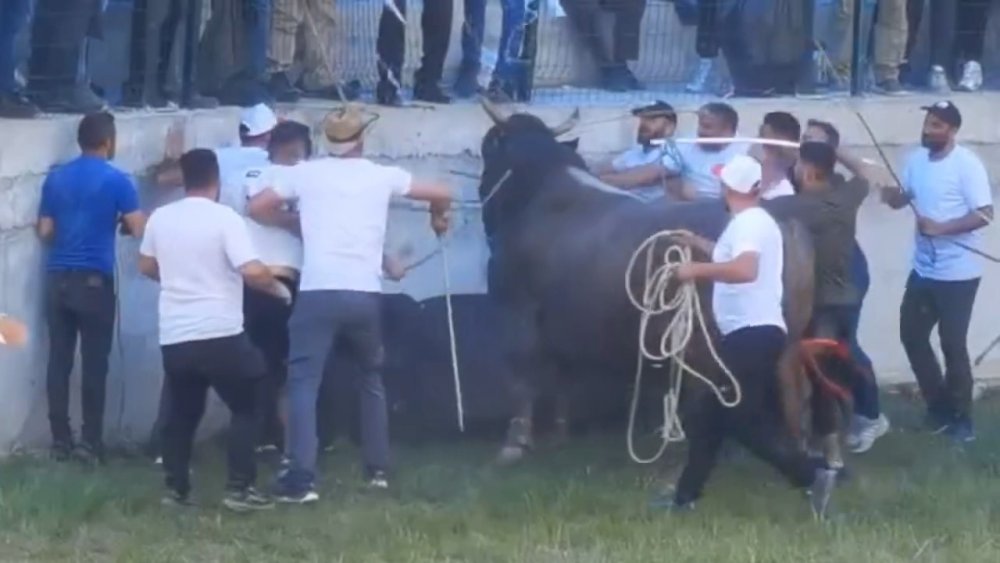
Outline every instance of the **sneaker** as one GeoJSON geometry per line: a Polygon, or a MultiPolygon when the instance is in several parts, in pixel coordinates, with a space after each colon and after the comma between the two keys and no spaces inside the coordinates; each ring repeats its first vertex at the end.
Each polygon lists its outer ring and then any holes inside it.
{"type": "Polygon", "coordinates": [[[933,435],[938,435],[946,432],[950,428],[952,421],[950,417],[936,412],[930,411],[925,415],[924,422],[924,427],[933,435]]]}
{"type": "Polygon", "coordinates": [[[708,82],[714,67],[715,59],[709,58],[701,58],[690,81],[685,87],[685,91],[689,93],[703,93],[706,91],[708,82]]]}
{"type": "Polygon", "coordinates": [[[847,439],[847,446],[852,453],[861,454],[870,450],[873,446],[875,441],[887,434],[890,429],[890,422],[886,416],[881,415],[876,419],[872,420],[862,416],[856,416],[855,419],[854,429],[847,439]]]}
{"type": "Polygon", "coordinates": [[[683,514],[693,512],[696,506],[694,501],[683,503],[678,502],[672,493],[667,493],[669,494],[654,496],[648,503],[649,508],[654,510],[663,511],[675,514],[683,514]]]}
{"type": "Polygon", "coordinates": [[[82,442],[73,449],[72,455],[75,460],[85,465],[94,466],[103,465],[104,461],[103,448],[100,446],[96,446],[82,442]]]}
{"type": "Polygon", "coordinates": [[[613,92],[626,92],[632,89],[629,78],[630,72],[626,66],[622,65],[612,65],[601,69],[600,88],[613,92]]]}
{"type": "Polygon", "coordinates": [[[429,82],[425,83],[417,83],[413,89],[413,95],[414,99],[430,103],[439,104],[447,104],[451,103],[451,98],[442,90],[438,84],[429,82]]]}
{"type": "Polygon", "coordinates": [[[314,485],[310,483],[303,485],[289,483],[290,470],[283,470],[279,475],[274,487],[273,494],[274,499],[279,503],[286,504],[298,504],[300,505],[314,503],[319,500],[319,496],[315,489],[314,485]]]}
{"type": "Polygon", "coordinates": [[[389,486],[387,475],[384,471],[374,471],[366,482],[367,488],[374,490],[387,490],[389,486]]]}
{"type": "Polygon", "coordinates": [[[392,107],[398,107],[402,105],[402,99],[396,87],[391,82],[385,81],[380,81],[376,87],[376,102],[380,105],[392,107]]]}
{"type": "Polygon", "coordinates": [[[223,500],[223,505],[227,508],[235,512],[247,512],[274,509],[274,502],[251,487],[242,490],[229,492],[223,500]]]}
{"type": "Polygon", "coordinates": [[[71,443],[61,442],[55,442],[51,448],[50,455],[53,460],[59,462],[65,462],[70,460],[73,450],[73,446],[71,443]]]}
{"type": "Polygon", "coordinates": [[[37,116],[40,109],[36,106],[22,94],[18,92],[4,92],[0,94],[0,118],[19,119],[30,119],[37,116]]]}
{"type": "Polygon", "coordinates": [[[958,90],[969,92],[979,91],[983,84],[983,74],[981,64],[976,61],[967,61],[963,67],[962,77],[957,87],[958,90]]]}
{"type": "Polygon", "coordinates": [[[261,445],[256,447],[256,454],[267,454],[279,451],[278,445],[273,444],[267,444],[261,445]]]}
{"type": "Polygon", "coordinates": [[[947,74],[942,66],[938,65],[934,65],[931,69],[928,82],[929,88],[936,93],[950,93],[952,90],[948,80],[947,74]]]}
{"type": "Polygon", "coordinates": [[[158,456],[154,461],[154,465],[161,466],[163,465],[163,460],[162,456],[158,456]]]}
{"type": "Polygon", "coordinates": [[[455,83],[453,87],[453,91],[456,97],[466,99],[474,96],[480,91],[480,86],[478,81],[479,69],[474,66],[462,66],[459,70],[455,83]]]}
{"type": "Polygon", "coordinates": [[[814,517],[818,520],[824,520],[826,516],[826,512],[829,506],[830,499],[837,482],[837,471],[829,469],[817,469],[814,480],[808,492],[811,507],[814,517]]]}
{"type": "Polygon", "coordinates": [[[890,96],[907,94],[899,79],[887,79],[878,81],[874,84],[874,91],[881,94],[890,96]]]}
{"type": "Polygon", "coordinates": [[[37,103],[40,109],[54,113],[87,114],[105,110],[107,106],[106,101],[94,93],[92,89],[85,85],[77,85],[68,90],[43,93],[38,96],[37,103]]]}
{"type": "Polygon", "coordinates": [[[190,499],[189,494],[183,494],[174,490],[169,490],[165,496],[161,498],[161,505],[168,507],[183,508],[193,507],[194,503],[190,499]]]}
{"type": "Polygon", "coordinates": [[[964,444],[974,442],[976,438],[971,420],[959,420],[948,426],[944,433],[956,444],[964,444]]]}

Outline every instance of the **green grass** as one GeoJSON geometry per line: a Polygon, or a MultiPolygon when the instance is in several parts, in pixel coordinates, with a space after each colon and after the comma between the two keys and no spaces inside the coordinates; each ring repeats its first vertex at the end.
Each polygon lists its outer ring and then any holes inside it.
{"type": "MultiPolygon", "coordinates": [[[[518,468],[503,469],[492,466],[496,443],[400,450],[391,494],[364,493],[358,486],[357,453],[348,447],[326,460],[321,504],[310,507],[282,507],[264,514],[234,515],[220,509],[222,462],[218,447],[206,447],[196,468],[197,509],[181,512],[160,507],[160,473],[146,462],[116,462],[98,471],[34,460],[17,460],[0,468],[0,561],[155,561],[480,562],[623,562],[627,561],[772,562],[841,561],[855,563],[902,561],[1000,562],[997,512],[1000,507],[1000,441],[992,431],[1000,421],[1000,402],[990,401],[979,404],[980,441],[960,452],[940,438],[895,429],[870,455],[852,460],[856,478],[837,492],[831,522],[815,524],[801,495],[789,489],[767,468],[748,458],[722,462],[697,512],[679,517],[650,511],[645,503],[661,485],[660,471],[626,462],[622,436],[592,437],[559,450],[541,451],[518,468]]],[[[890,412],[897,427],[915,424],[917,408],[894,401],[890,412]]],[[[668,454],[676,461],[680,448],[668,454]]]]}

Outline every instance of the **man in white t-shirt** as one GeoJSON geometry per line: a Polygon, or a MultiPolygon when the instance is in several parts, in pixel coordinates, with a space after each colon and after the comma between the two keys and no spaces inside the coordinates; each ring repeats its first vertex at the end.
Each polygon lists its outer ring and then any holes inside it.
{"type": "Polygon", "coordinates": [[[901,178],[902,186],[883,189],[883,201],[896,210],[910,205],[916,215],[916,242],[913,266],[902,301],[900,323],[901,340],[927,405],[927,422],[934,433],[945,432],[958,443],[975,440],[971,412],[973,379],[966,339],[982,271],[979,258],[967,249],[982,246],[982,228],[992,222],[993,206],[991,190],[985,166],[973,151],[956,143],[956,136],[962,124],[962,117],[957,107],[948,100],[927,107],[922,134],[922,147],[908,157],[901,178]],[[938,329],[945,365],[943,373],[930,343],[930,334],[935,325],[938,329]]]}
{"type": "Polygon", "coordinates": [[[361,157],[365,123],[353,108],[329,115],[323,125],[334,156],[304,162],[281,173],[276,184],[254,196],[249,205],[253,216],[265,216],[287,202],[295,202],[299,210],[304,250],[300,290],[289,324],[288,428],[286,450],[291,466],[280,474],[275,491],[279,501],[302,504],[319,500],[314,486],[318,443],[315,408],[325,365],[337,342],[343,341],[361,369],[360,393],[362,448],[365,477],[370,487],[386,489],[389,457],[387,404],[381,377],[384,355],[380,323],[383,253],[390,200],[396,195],[431,203],[432,228],[439,234],[447,229],[451,192],[445,185],[415,180],[410,173],[400,168],[380,165],[361,157]]]}
{"type": "MultiPolygon", "coordinates": [[[[762,173],[761,198],[767,200],[784,196],[794,195],[795,191],[791,181],[793,168],[796,162],[799,148],[768,145],[756,145],[755,149],[759,148],[754,155],[762,163],[762,173]]],[[[760,138],[778,141],[784,141],[797,144],[802,133],[800,122],[790,113],[779,111],[766,114],[760,128],[759,132],[760,138]]]]}
{"type": "Polygon", "coordinates": [[[195,149],[180,158],[186,193],[184,198],[155,210],[150,218],[140,248],[139,269],[144,275],[160,282],[159,313],[159,339],[170,397],[163,437],[163,461],[169,495],[164,500],[172,504],[187,505],[190,491],[189,466],[195,431],[204,412],[208,390],[212,387],[231,411],[230,441],[226,507],[238,511],[265,509],[274,505],[254,489],[256,474],[253,446],[256,383],[264,368],[244,332],[242,306],[244,282],[289,300],[291,296],[259,260],[242,218],[228,208],[217,203],[219,188],[219,173],[216,155],[211,150],[195,149]]]}
{"type": "MultiPolygon", "coordinates": [[[[271,133],[278,123],[277,117],[271,108],[262,103],[254,106],[245,108],[241,111],[239,129],[239,145],[215,149],[221,176],[219,203],[227,206],[242,215],[246,204],[244,180],[247,171],[251,168],[261,168],[267,166],[269,162],[267,149],[271,133]]],[[[181,172],[177,158],[183,149],[182,131],[178,129],[171,132],[171,136],[168,140],[165,160],[157,168],[156,183],[163,188],[173,188],[182,185],[181,172]]]]}
{"type": "Polygon", "coordinates": [[[636,144],[607,163],[596,168],[593,172],[611,185],[628,190],[646,201],[660,199],[666,195],[665,185],[659,176],[663,173],[658,165],[662,157],[662,147],[653,141],[662,141],[672,137],[677,126],[677,116],[673,106],[663,101],[656,101],[655,103],[632,110],[632,115],[638,118],[639,122],[637,133],[636,144]],[[655,180],[639,185],[631,185],[627,183],[628,171],[639,169],[652,164],[655,180]]]}
{"type": "MultiPolygon", "coordinates": [[[[625,189],[652,184],[666,185],[669,197],[680,200],[717,199],[721,196],[721,186],[712,171],[716,166],[727,164],[735,155],[746,154],[748,148],[745,144],[720,142],[699,144],[676,144],[668,141],[662,148],[662,155],[659,161],[620,172],[601,175],[601,180],[611,185],[625,189]]],[[[739,118],[736,110],[726,103],[713,102],[702,106],[698,113],[698,129],[697,134],[699,138],[732,138],[736,133],[739,118]]]]}
{"type": "Polygon", "coordinates": [[[718,347],[723,362],[740,384],[742,400],[732,409],[724,407],[711,392],[694,399],[702,402],[685,422],[690,445],[687,463],[678,483],[675,496],[669,506],[674,509],[690,509],[701,495],[724,439],[734,438],[763,460],[771,464],[796,486],[810,488],[812,508],[817,516],[823,516],[835,483],[835,472],[818,466],[803,453],[783,446],[790,439],[772,407],[778,362],[786,344],[786,329],[782,312],[783,241],[780,228],[772,217],[759,206],[761,173],[760,163],[748,155],[739,155],[717,171],[732,218],[716,244],[694,235],[682,237],[682,241],[711,256],[712,262],[681,264],[676,273],[678,280],[687,282],[706,281],[713,282],[712,308],[721,337],[718,347]]]}

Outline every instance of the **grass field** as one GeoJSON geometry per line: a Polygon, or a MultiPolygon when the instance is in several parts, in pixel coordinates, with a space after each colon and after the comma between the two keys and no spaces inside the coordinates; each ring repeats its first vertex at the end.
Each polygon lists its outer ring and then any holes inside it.
{"type": "Polygon", "coordinates": [[[697,512],[679,517],[649,510],[646,501],[662,484],[659,470],[634,465],[626,461],[622,436],[589,437],[560,450],[542,451],[518,468],[503,469],[492,466],[496,443],[399,451],[393,491],[382,495],[363,492],[358,485],[357,453],[347,447],[326,459],[321,504],[309,507],[281,507],[264,514],[234,515],[219,508],[222,469],[218,447],[207,446],[195,471],[198,508],[182,511],[160,507],[160,473],[145,461],[119,461],[97,471],[36,460],[17,460],[0,468],[0,561],[231,561],[414,562],[418,561],[619,562],[633,561],[774,562],[840,561],[853,563],[901,561],[1000,562],[1000,441],[992,431],[1000,422],[1000,403],[993,400],[979,404],[980,441],[960,452],[941,438],[898,429],[917,423],[917,407],[893,401],[889,409],[897,428],[866,457],[851,460],[856,477],[837,492],[830,522],[814,523],[800,494],[787,488],[770,470],[747,458],[723,462],[697,512]]]}

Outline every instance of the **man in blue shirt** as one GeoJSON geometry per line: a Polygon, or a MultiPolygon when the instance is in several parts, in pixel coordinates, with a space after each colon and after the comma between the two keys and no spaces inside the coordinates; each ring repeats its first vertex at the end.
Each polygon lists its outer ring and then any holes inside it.
{"type": "Polygon", "coordinates": [[[962,117],[956,106],[947,100],[923,108],[926,112],[922,135],[922,147],[913,152],[907,160],[901,179],[902,186],[883,189],[883,201],[894,209],[910,206],[916,215],[916,241],[913,265],[902,301],[900,323],[901,340],[927,405],[927,422],[932,431],[946,434],[959,443],[974,441],[971,413],[973,378],[966,340],[973,308],[982,273],[980,261],[970,250],[982,245],[982,228],[990,223],[993,217],[992,195],[985,166],[973,151],[956,143],[956,135],[962,124],[962,117]],[[930,334],[937,325],[945,365],[943,372],[930,343],[930,334]]]}
{"type": "Polygon", "coordinates": [[[46,309],[50,340],[50,352],[47,377],[47,393],[54,456],[63,461],[73,454],[88,463],[102,460],[102,441],[106,378],[116,312],[114,277],[116,226],[121,222],[124,229],[137,238],[143,235],[145,219],[139,208],[136,190],[128,177],[108,163],[115,153],[115,118],[107,112],[86,115],[78,127],[78,142],[83,155],[53,170],[43,184],[37,231],[42,240],[48,242],[46,309]],[[75,450],[68,415],[69,383],[78,337],[80,341],[82,364],[82,400],[83,424],[81,444],[75,450]]]}

